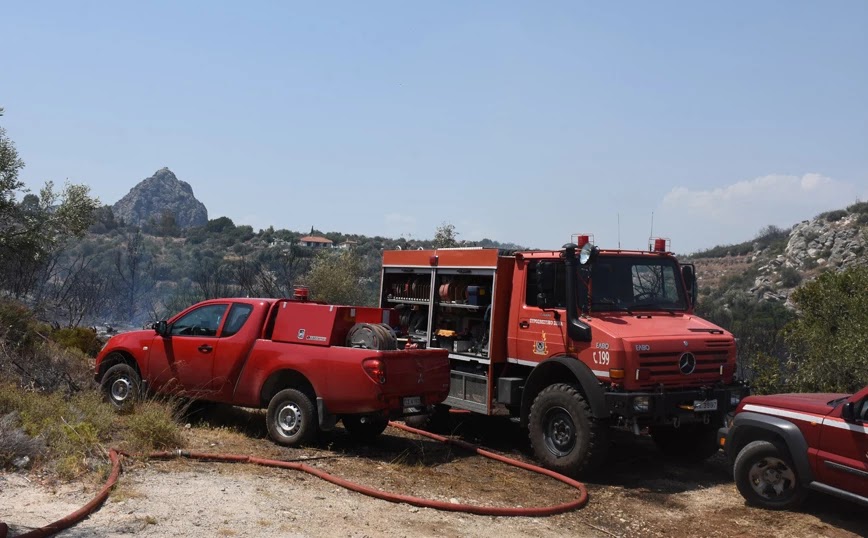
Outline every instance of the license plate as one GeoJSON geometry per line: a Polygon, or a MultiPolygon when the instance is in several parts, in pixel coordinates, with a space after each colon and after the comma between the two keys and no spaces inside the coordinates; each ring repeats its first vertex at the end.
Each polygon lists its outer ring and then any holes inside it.
{"type": "Polygon", "coordinates": [[[422,405],[422,398],[419,396],[415,396],[411,397],[403,397],[403,408],[419,407],[423,406],[422,405]]]}
{"type": "Polygon", "coordinates": [[[718,408],[718,403],[716,399],[712,400],[694,400],[694,412],[716,411],[718,408]]]}

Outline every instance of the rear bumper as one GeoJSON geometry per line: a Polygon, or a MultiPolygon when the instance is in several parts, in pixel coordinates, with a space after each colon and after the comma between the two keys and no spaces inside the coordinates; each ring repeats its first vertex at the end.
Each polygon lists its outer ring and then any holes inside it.
{"type": "Polygon", "coordinates": [[[611,415],[644,424],[682,423],[709,422],[712,417],[717,418],[733,412],[741,399],[749,394],[749,387],[739,384],[732,385],[670,391],[662,390],[651,392],[609,392],[604,395],[611,415]],[[706,410],[695,409],[695,404],[702,402],[706,405],[716,405],[716,409],[706,410]]]}

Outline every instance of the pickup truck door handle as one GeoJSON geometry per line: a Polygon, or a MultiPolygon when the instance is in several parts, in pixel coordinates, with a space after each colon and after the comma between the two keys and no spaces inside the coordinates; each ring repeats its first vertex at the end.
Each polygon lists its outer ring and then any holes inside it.
{"type": "Polygon", "coordinates": [[[529,322],[527,321],[522,321],[519,323],[519,327],[522,329],[528,329],[529,327],[529,322]]]}
{"type": "Polygon", "coordinates": [[[205,344],[204,344],[200,346],[199,345],[198,350],[203,353],[210,353],[213,349],[213,347],[209,345],[205,344]]]}

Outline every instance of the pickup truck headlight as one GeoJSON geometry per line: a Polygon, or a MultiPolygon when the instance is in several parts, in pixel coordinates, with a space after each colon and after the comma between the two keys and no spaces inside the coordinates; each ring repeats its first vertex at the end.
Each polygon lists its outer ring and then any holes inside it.
{"type": "Polygon", "coordinates": [[[647,396],[641,396],[633,398],[632,405],[634,412],[639,413],[645,413],[649,412],[650,408],[650,398],[647,396]]]}

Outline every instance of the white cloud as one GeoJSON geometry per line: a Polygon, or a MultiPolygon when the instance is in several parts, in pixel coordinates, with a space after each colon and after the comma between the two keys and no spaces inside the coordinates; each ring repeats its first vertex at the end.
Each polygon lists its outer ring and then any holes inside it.
{"type": "Polygon", "coordinates": [[[677,221],[683,225],[678,228],[684,236],[685,247],[694,250],[713,246],[717,244],[737,243],[754,237],[761,228],[767,225],[789,226],[803,220],[811,218],[824,211],[842,208],[854,202],[860,193],[854,185],[815,173],[810,173],[802,176],[786,175],[768,175],[708,190],[697,190],[682,186],[674,188],[663,197],[660,210],[665,219],[674,225],[677,221]]]}

